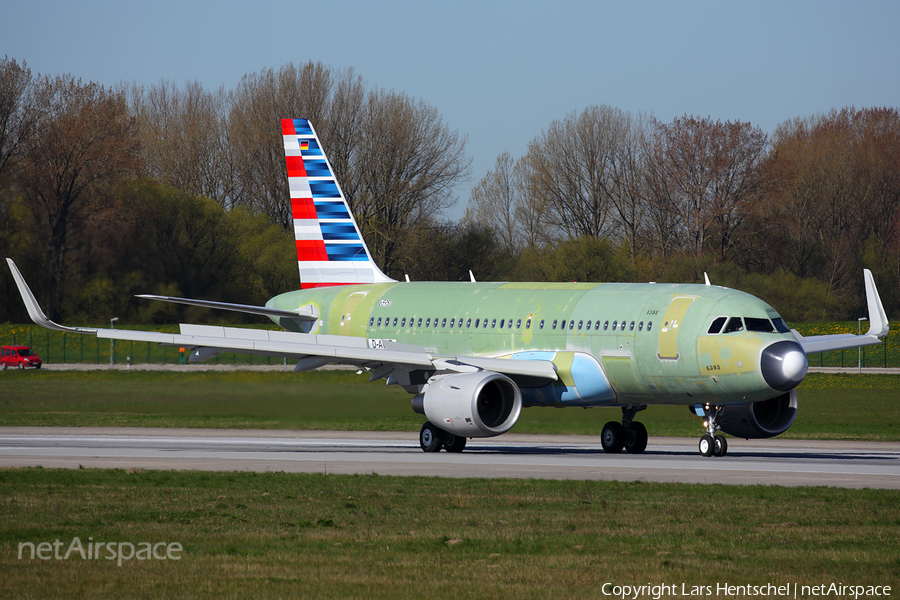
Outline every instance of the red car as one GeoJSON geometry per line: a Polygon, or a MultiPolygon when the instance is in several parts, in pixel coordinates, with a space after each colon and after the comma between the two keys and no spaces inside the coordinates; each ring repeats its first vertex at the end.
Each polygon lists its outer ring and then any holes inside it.
{"type": "Polygon", "coordinates": [[[4,370],[8,367],[17,367],[21,369],[28,367],[40,369],[42,365],[41,358],[32,352],[31,348],[23,346],[3,346],[0,350],[0,369],[4,370]]]}

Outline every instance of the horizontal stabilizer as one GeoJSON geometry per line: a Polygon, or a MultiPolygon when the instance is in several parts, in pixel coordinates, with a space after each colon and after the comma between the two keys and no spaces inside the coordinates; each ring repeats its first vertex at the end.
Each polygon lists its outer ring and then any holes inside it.
{"type": "Polygon", "coordinates": [[[306,314],[299,312],[252,305],[239,304],[193,299],[143,294],[135,296],[139,298],[200,307],[259,315],[269,317],[314,321],[318,318],[318,314],[306,314]]]}

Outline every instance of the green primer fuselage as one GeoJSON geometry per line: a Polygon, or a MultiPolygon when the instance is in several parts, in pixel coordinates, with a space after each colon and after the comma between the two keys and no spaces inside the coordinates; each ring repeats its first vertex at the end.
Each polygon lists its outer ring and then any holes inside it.
{"type": "MultiPolygon", "coordinates": [[[[779,315],[770,305],[747,293],[716,286],[684,284],[568,283],[501,283],[409,282],[316,288],[291,292],[270,299],[268,307],[292,310],[313,306],[320,316],[310,333],[345,335],[367,338],[373,348],[386,339],[417,346],[434,355],[452,357],[480,356],[554,361],[560,380],[555,385],[522,386],[524,405],[581,406],[619,406],[633,404],[678,404],[755,402],[781,395],[766,384],[758,365],[764,347],[782,340],[794,340],[793,334],[740,331],[726,334],[708,335],[708,327],[717,316],[773,319],[779,315]]],[[[279,324],[297,330],[290,321],[279,324]]]]}

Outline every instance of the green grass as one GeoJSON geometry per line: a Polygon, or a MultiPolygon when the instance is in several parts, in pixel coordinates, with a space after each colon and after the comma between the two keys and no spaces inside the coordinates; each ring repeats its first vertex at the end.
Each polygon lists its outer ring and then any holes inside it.
{"type": "Polygon", "coordinates": [[[466,480],[269,473],[128,472],[121,470],[46,470],[38,468],[0,471],[0,570],[6,597],[298,597],[321,598],[597,598],[603,583],[705,585],[846,583],[897,586],[900,569],[900,493],[895,491],[776,487],[519,480],[466,480]],[[18,544],[61,541],[67,546],[75,536],[83,542],[179,542],[184,548],[180,561],[129,561],[121,567],[108,560],[18,560],[18,544]]]}
{"type": "MultiPolygon", "coordinates": [[[[396,386],[386,386],[383,382],[369,383],[367,376],[348,371],[320,371],[300,375],[289,372],[179,372],[111,371],[63,372],[14,370],[0,373],[0,426],[127,426],[398,431],[417,432],[424,419],[410,410],[410,395],[396,386]]],[[[810,374],[798,389],[800,414],[784,438],[900,441],[900,375],[832,375],[810,374]]],[[[526,408],[512,432],[599,435],[605,421],[620,419],[620,409],[526,408]]],[[[697,437],[701,432],[700,421],[681,406],[653,406],[638,415],[652,435],[697,437]]]]}

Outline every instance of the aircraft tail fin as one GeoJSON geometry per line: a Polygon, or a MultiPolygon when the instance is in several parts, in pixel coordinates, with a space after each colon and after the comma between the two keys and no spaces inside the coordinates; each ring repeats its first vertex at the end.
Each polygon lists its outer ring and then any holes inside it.
{"type": "Polygon", "coordinates": [[[311,123],[306,119],[281,119],[301,284],[302,289],[316,287],[388,282],[394,281],[385,275],[374,262],[351,212],[348,204],[311,123]]]}

